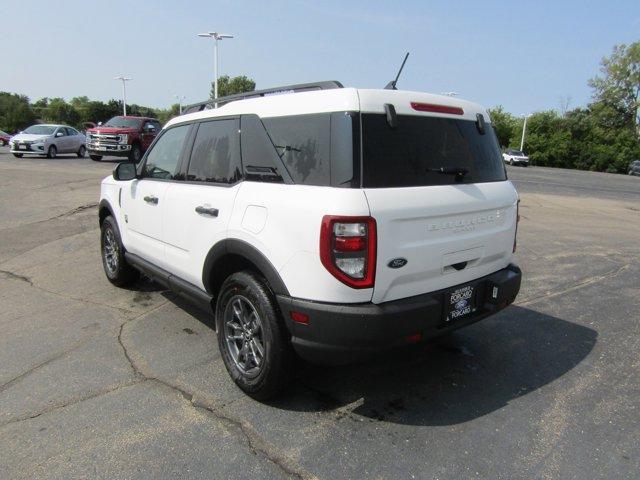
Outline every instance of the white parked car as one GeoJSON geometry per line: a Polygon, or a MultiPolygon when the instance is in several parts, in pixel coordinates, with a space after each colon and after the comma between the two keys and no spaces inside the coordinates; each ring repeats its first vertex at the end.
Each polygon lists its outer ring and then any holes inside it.
{"type": "Polygon", "coordinates": [[[44,124],[31,126],[10,139],[10,151],[14,156],[19,158],[26,154],[31,155],[43,155],[49,158],[54,158],[61,153],[74,153],[79,157],[84,157],[86,153],[85,140],[85,136],[74,128],[64,125],[47,125],[44,124]]]}
{"type": "Polygon", "coordinates": [[[503,158],[504,162],[508,163],[511,165],[521,165],[527,167],[529,164],[529,157],[525,155],[522,151],[511,149],[507,149],[503,154],[503,158]]]}
{"type": "Polygon", "coordinates": [[[518,194],[506,175],[488,115],[480,105],[450,97],[407,91],[343,88],[335,81],[312,85],[291,86],[218,99],[219,109],[203,103],[168,122],[138,165],[124,161],[102,182],[99,210],[102,260],[107,278],[118,287],[133,283],[140,270],[215,315],[220,351],[229,374],[241,389],[255,398],[268,398],[282,389],[297,363],[293,351],[309,361],[338,364],[381,350],[420,342],[483,319],[511,304],[519,291],[522,271],[512,263],[516,242],[518,194]]]}

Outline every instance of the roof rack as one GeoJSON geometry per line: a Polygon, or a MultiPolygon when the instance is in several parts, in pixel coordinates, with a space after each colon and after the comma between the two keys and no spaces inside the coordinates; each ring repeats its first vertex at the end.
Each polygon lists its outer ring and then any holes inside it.
{"type": "Polygon", "coordinates": [[[219,107],[230,102],[245,99],[292,93],[343,88],[343,85],[337,81],[322,81],[318,82],[281,86],[267,89],[259,90],[225,96],[217,99],[211,99],[201,102],[188,105],[183,107],[182,114],[193,113],[214,108],[219,107]]]}

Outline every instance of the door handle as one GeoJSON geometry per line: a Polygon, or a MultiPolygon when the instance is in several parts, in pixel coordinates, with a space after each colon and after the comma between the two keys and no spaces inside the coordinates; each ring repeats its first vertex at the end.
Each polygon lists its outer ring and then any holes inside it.
{"type": "Polygon", "coordinates": [[[145,202],[153,204],[158,204],[158,198],[154,196],[146,196],[143,198],[145,202]]]}
{"type": "Polygon", "coordinates": [[[195,211],[199,214],[206,215],[214,217],[217,217],[219,212],[218,209],[214,208],[207,207],[201,206],[196,206],[195,211]]]}

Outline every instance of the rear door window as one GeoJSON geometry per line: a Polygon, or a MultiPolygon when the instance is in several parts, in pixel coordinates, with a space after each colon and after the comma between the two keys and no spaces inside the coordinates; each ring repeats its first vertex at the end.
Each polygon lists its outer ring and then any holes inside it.
{"type": "Polygon", "coordinates": [[[239,119],[225,119],[200,123],[195,139],[187,172],[187,180],[212,183],[233,184],[241,179],[239,140],[239,119]]]}
{"type": "Polygon", "coordinates": [[[390,128],[384,114],[362,114],[363,186],[375,188],[463,184],[501,181],[506,180],[500,149],[490,123],[485,123],[485,134],[480,134],[475,121],[399,114],[397,128],[390,128]],[[443,170],[451,172],[452,169],[465,171],[464,176],[447,173],[438,173],[443,170]]]}

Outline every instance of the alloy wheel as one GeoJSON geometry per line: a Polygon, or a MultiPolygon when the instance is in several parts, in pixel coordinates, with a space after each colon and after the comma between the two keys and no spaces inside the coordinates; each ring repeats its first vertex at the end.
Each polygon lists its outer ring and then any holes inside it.
{"type": "Polygon", "coordinates": [[[224,331],[220,333],[225,336],[225,340],[228,351],[235,365],[243,375],[252,378],[258,376],[263,367],[265,358],[264,333],[262,321],[254,306],[247,298],[241,295],[234,295],[226,305],[223,318],[224,324],[224,331]]]}

